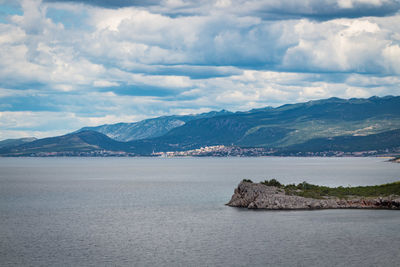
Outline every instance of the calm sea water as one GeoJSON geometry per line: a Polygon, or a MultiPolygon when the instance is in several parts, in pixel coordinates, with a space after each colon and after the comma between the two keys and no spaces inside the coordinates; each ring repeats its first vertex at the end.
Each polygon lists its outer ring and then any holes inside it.
{"type": "Polygon", "coordinates": [[[389,163],[380,158],[182,158],[178,159],[148,158],[0,158],[0,266],[267,266],[398,266],[400,259],[400,212],[383,210],[262,211],[255,211],[224,206],[229,200],[238,182],[246,177],[254,181],[275,178],[284,183],[296,183],[304,181],[332,186],[378,184],[400,180],[400,164],[389,163]]]}

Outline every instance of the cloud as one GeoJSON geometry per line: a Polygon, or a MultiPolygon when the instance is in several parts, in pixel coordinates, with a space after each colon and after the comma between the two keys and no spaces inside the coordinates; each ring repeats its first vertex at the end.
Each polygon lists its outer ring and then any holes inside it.
{"type": "Polygon", "coordinates": [[[36,133],[40,136],[72,131],[83,126],[124,121],[133,121],[162,115],[192,113],[221,109],[244,110],[335,96],[345,98],[392,94],[399,95],[400,59],[400,18],[398,1],[373,0],[277,1],[210,1],[54,1],[22,0],[16,8],[21,12],[8,12],[0,26],[0,87],[1,137],[36,133]]]}
{"type": "Polygon", "coordinates": [[[392,15],[398,12],[400,8],[400,3],[396,0],[308,0],[304,1],[292,0],[237,0],[233,1],[229,0],[206,0],[202,1],[192,0],[150,0],[146,1],[140,0],[116,0],[112,1],[100,0],[47,0],[44,2],[55,3],[80,3],[114,9],[126,7],[131,7],[146,8],[150,11],[174,17],[181,16],[206,15],[215,14],[234,14],[240,16],[246,16],[250,15],[269,20],[274,19],[287,19],[310,18],[320,20],[329,20],[335,18],[353,18],[369,16],[387,16],[392,15]]]}
{"type": "Polygon", "coordinates": [[[106,0],[46,0],[43,2],[47,2],[51,3],[53,2],[60,3],[58,2],[75,3],[81,3],[89,5],[93,5],[98,6],[110,8],[116,8],[132,6],[146,6],[159,4],[162,1],[158,0],[106,0]]]}
{"type": "Polygon", "coordinates": [[[119,83],[115,82],[113,82],[105,80],[96,80],[93,82],[93,86],[96,87],[116,87],[120,85],[119,83]]]}
{"type": "Polygon", "coordinates": [[[259,4],[255,10],[256,13],[260,13],[265,18],[275,15],[275,17],[300,18],[308,18],[318,20],[329,20],[337,18],[357,18],[369,16],[389,16],[395,14],[400,8],[400,4],[398,1],[384,0],[327,0],[323,1],[317,0],[300,1],[290,0],[285,1],[266,1],[262,4],[259,4]]]}
{"type": "Polygon", "coordinates": [[[298,37],[298,44],[288,49],[285,54],[282,66],[287,69],[320,72],[346,72],[369,73],[394,74],[400,74],[396,68],[399,62],[395,56],[393,62],[389,60],[389,54],[396,54],[396,44],[400,41],[392,39],[393,32],[380,26],[379,21],[375,22],[364,19],[349,20],[349,18],[320,23],[304,20],[300,21],[294,28],[294,32],[298,37]]]}
{"type": "MultiPolygon", "coordinates": [[[[227,67],[309,72],[350,72],[392,74],[397,73],[396,62],[385,60],[388,54],[395,52],[395,46],[399,41],[393,37],[399,31],[388,24],[385,20],[396,20],[392,17],[376,19],[365,18],[361,19],[338,19],[322,22],[305,19],[293,20],[263,21],[256,17],[238,17],[230,15],[181,17],[173,18],[133,8],[127,8],[120,10],[92,9],[90,22],[97,30],[86,43],[87,55],[95,61],[97,57],[123,70],[145,72],[151,70],[155,73],[164,73],[167,66],[199,66],[222,66],[227,67]],[[393,46],[392,50],[388,50],[388,46],[393,46]]],[[[191,76],[189,71],[187,76],[191,76]]]]}

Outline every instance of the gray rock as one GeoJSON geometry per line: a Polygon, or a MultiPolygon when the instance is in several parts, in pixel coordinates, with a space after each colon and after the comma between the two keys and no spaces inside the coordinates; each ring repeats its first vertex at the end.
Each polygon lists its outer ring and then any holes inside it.
{"type": "Polygon", "coordinates": [[[345,199],[333,198],[317,199],[309,198],[293,195],[287,195],[283,189],[258,183],[241,182],[235,190],[230,201],[226,205],[234,207],[242,207],[252,209],[269,209],[273,210],[280,209],[288,210],[305,209],[326,209],[349,208],[353,208],[400,209],[400,197],[393,195],[388,197],[370,198],[357,198],[345,199]]]}

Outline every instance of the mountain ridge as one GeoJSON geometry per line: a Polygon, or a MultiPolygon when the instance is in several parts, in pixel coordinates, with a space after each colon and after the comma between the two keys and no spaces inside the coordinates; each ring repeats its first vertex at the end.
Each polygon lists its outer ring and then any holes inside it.
{"type": "MultiPolygon", "coordinates": [[[[89,130],[82,130],[62,136],[37,140],[33,142],[5,149],[0,149],[0,155],[24,155],[53,152],[57,153],[86,154],[94,153],[107,155],[111,153],[120,153],[126,155],[151,155],[158,152],[191,150],[207,146],[232,146],[246,148],[260,148],[265,151],[275,151],[277,155],[283,155],[301,153],[330,151],[334,150],[353,151],[375,150],[383,151],[400,152],[399,138],[400,120],[400,96],[388,96],[386,97],[373,97],[366,99],[355,98],[349,99],[332,98],[293,104],[284,105],[274,108],[270,107],[235,113],[224,111],[183,116],[187,121],[181,125],[168,130],[163,126],[164,135],[123,142],[112,139],[101,133],[89,130]]],[[[175,119],[182,116],[167,116],[147,120],[143,122],[175,119]]]]}
{"type": "Polygon", "coordinates": [[[115,152],[128,150],[126,144],[112,139],[103,134],[93,131],[82,131],[82,132],[66,134],[61,136],[51,137],[40,139],[27,143],[22,144],[12,147],[0,148],[0,155],[7,156],[26,156],[35,155],[48,156],[54,154],[58,155],[73,156],[83,154],[91,155],[89,153],[99,152],[96,154],[101,154],[102,151],[113,151],[115,152]]]}
{"type": "Polygon", "coordinates": [[[310,139],[340,136],[345,135],[368,135],[393,130],[400,128],[400,97],[388,97],[384,98],[353,99],[349,101],[335,98],[281,106],[276,108],[252,112],[242,112],[221,116],[190,121],[184,125],[173,129],[163,136],[152,139],[156,144],[178,144],[185,149],[193,149],[201,146],[224,145],[236,145],[246,147],[257,147],[280,148],[303,143],[310,139]]]}
{"type": "Polygon", "coordinates": [[[21,144],[31,142],[37,140],[37,138],[33,137],[25,137],[23,138],[11,139],[7,139],[0,141],[0,148],[4,148],[4,147],[20,145],[21,144]]]}
{"type": "Polygon", "coordinates": [[[219,111],[212,111],[207,113],[184,115],[178,115],[164,116],[153,118],[131,123],[124,123],[108,124],[91,127],[84,127],[75,132],[91,130],[102,133],[118,141],[130,141],[158,137],[163,135],[172,129],[183,125],[189,121],[201,118],[205,118],[223,115],[226,114],[230,114],[231,112],[224,110],[219,111]]]}

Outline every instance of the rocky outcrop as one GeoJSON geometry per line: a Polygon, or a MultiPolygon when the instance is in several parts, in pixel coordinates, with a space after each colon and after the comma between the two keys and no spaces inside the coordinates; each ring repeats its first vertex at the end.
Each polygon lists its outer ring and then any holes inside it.
{"type": "Polygon", "coordinates": [[[400,163],[400,156],[398,156],[398,157],[390,159],[389,161],[395,163],[400,163]]]}
{"type": "Polygon", "coordinates": [[[283,189],[258,183],[241,182],[235,190],[231,200],[226,205],[234,207],[242,207],[252,209],[286,210],[307,209],[328,209],[351,208],[397,209],[400,209],[400,196],[394,196],[374,198],[350,198],[346,199],[332,198],[319,199],[309,198],[293,195],[288,195],[283,189]]]}

